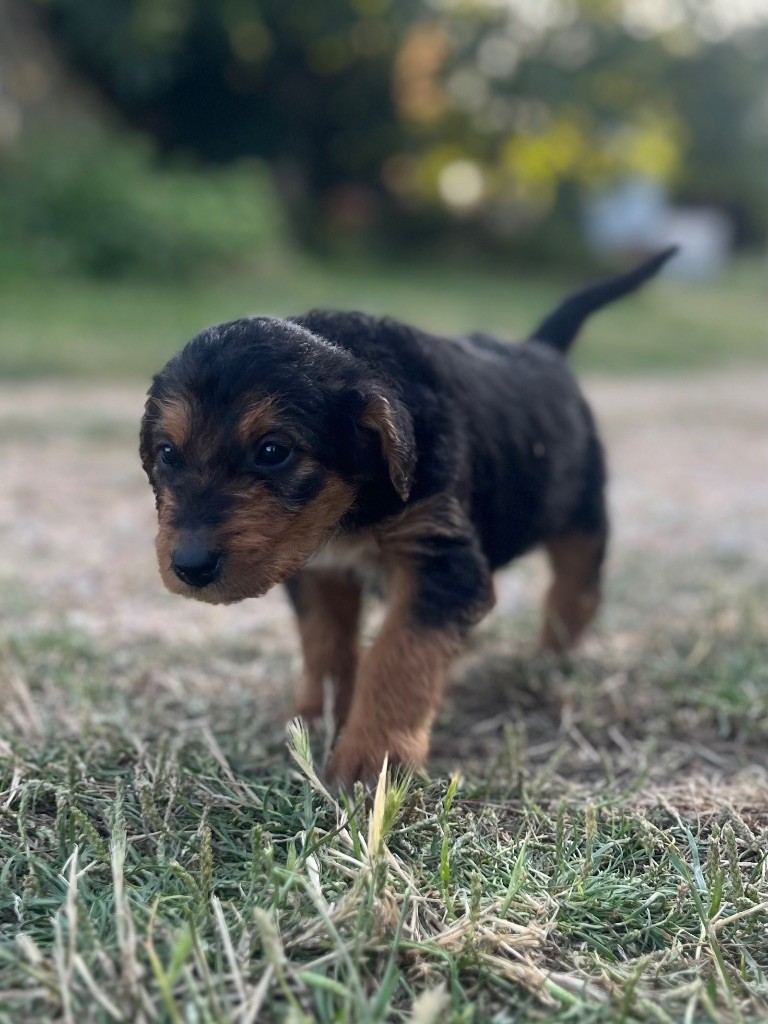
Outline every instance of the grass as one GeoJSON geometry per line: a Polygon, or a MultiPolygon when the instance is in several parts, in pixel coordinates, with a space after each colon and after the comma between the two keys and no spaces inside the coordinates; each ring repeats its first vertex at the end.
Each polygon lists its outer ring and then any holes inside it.
{"type": "Polygon", "coordinates": [[[642,621],[643,645],[627,656],[604,645],[567,667],[509,654],[526,630],[525,622],[501,618],[481,629],[437,732],[434,780],[381,781],[375,800],[335,803],[323,789],[305,732],[294,725],[285,748],[278,712],[288,666],[278,658],[270,664],[273,686],[258,698],[237,678],[246,650],[99,646],[76,634],[16,631],[6,644],[0,674],[6,709],[0,751],[0,1021],[264,1021],[371,1022],[382,1021],[757,1022],[768,1014],[768,829],[765,781],[738,766],[765,762],[768,653],[764,587],[758,586],[722,613],[714,591],[710,611],[672,631],[642,621]],[[459,753],[465,775],[448,775],[459,753]],[[498,683],[506,693],[500,725],[498,683]]]}
{"type": "MultiPolygon", "coordinates": [[[[556,279],[483,269],[475,272],[410,265],[338,265],[276,253],[273,262],[255,267],[251,275],[191,287],[59,279],[36,281],[7,277],[0,280],[0,377],[21,378],[75,374],[95,378],[132,376],[147,378],[189,337],[206,325],[251,313],[290,314],[318,306],[361,309],[393,315],[438,332],[457,333],[471,329],[488,329],[510,338],[522,337],[569,291],[593,275],[576,273],[556,279]]],[[[582,367],[617,372],[680,369],[755,362],[764,358],[765,285],[762,265],[755,260],[737,264],[722,278],[701,283],[684,283],[669,279],[656,283],[640,295],[595,318],[575,358],[582,367]]]]}

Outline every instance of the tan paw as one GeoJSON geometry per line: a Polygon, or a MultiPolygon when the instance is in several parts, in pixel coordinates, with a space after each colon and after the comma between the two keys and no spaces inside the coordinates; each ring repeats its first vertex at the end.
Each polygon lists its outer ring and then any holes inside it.
{"type": "Polygon", "coordinates": [[[303,699],[299,699],[294,702],[293,710],[290,717],[292,718],[299,717],[303,718],[309,726],[315,726],[323,719],[323,708],[322,703],[303,699]]]}
{"type": "Polygon", "coordinates": [[[327,781],[332,790],[351,793],[356,782],[360,780],[367,789],[375,789],[386,756],[390,767],[400,766],[407,769],[418,770],[423,768],[428,751],[429,737],[425,729],[421,732],[377,737],[361,736],[345,730],[333,751],[326,767],[325,773],[327,781]]]}

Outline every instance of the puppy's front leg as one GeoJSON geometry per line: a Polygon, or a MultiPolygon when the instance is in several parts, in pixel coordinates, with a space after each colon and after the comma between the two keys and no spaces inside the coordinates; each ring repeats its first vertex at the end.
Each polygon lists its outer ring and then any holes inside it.
{"type": "Polygon", "coordinates": [[[450,660],[458,648],[458,637],[455,630],[424,627],[417,622],[413,613],[414,578],[405,568],[397,568],[392,573],[387,614],[382,629],[360,664],[348,720],[327,767],[328,780],[338,788],[349,790],[358,779],[370,785],[377,779],[386,754],[390,763],[417,768],[423,764],[428,751],[431,726],[439,705],[450,660]]]}
{"type": "Polygon", "coordinates": [[[358,656],[358,629],[361,607],[361,587],[353,580],[330,574],[302,571],[292,578],[286,586],[297,616],[304,657],[304,677],[301,690],[295,704],[295,714],[301,715],[312,721],[319,719],[323,712],[325,683],[330,681],[334,690],[334,715],[337,727],[342,726],[347,717],[351,701],[358,656]]]}
{"type": "Polygon", "coordinates": [[[390,571],[388,608],[383,627],[358,668],[350,715],[326,769],[329,783],[348,791],[358,779],[369,785],[376,782],[386,754],[390,764],[400,764],[412,768],[422,768],[428,752],[431,727],[440,702],[451,659],[459,649],[465,629],[484,615],[492,603],[492,586],[486,563],[473,536],[431,538],[413,557],[398,560],[390,571]]]}

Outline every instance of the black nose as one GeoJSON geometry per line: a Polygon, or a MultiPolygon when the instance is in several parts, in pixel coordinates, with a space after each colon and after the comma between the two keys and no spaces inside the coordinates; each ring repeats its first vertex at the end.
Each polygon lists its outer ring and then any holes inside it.
{"type": "Polygon", "coordinates": [[[199,541],[192,541],[181,545],[173,552],[171,562],[172,569],[181,581],[196,588],[201,588],[213,583],[220,574],[223,557],[222,553],[211,549],[199,541]]]}

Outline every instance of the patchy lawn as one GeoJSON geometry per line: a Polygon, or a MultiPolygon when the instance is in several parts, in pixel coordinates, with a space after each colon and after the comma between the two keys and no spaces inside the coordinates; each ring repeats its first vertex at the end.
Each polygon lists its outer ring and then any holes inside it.
{"type": "Polygon", "coordinates": [[[435,733],[430,779],[389,786],[373,804],[336,805],[321,789],[319,740],[311,764],[305,736],[294,730],[288,751],[283,725],[299,663],[288,609],[279,593],[229,609],[184,603],[162,592],[152,557],[152,502],[134,453],[142,387],[25,384],[0,390],[0,920],[0,1022],[477,1021],[764,1021],[768,1015],[768,557],[764,542],[768,508],[768,426],[763,387],[748,373],[679,378],[587,381],[609,441],[615,528],[604,612],[597,630],[568,664],[535,655],[532,638],[545,572],[536,557],[499,576],[499,609],[480,626],[460,663],[435,733]]]}

